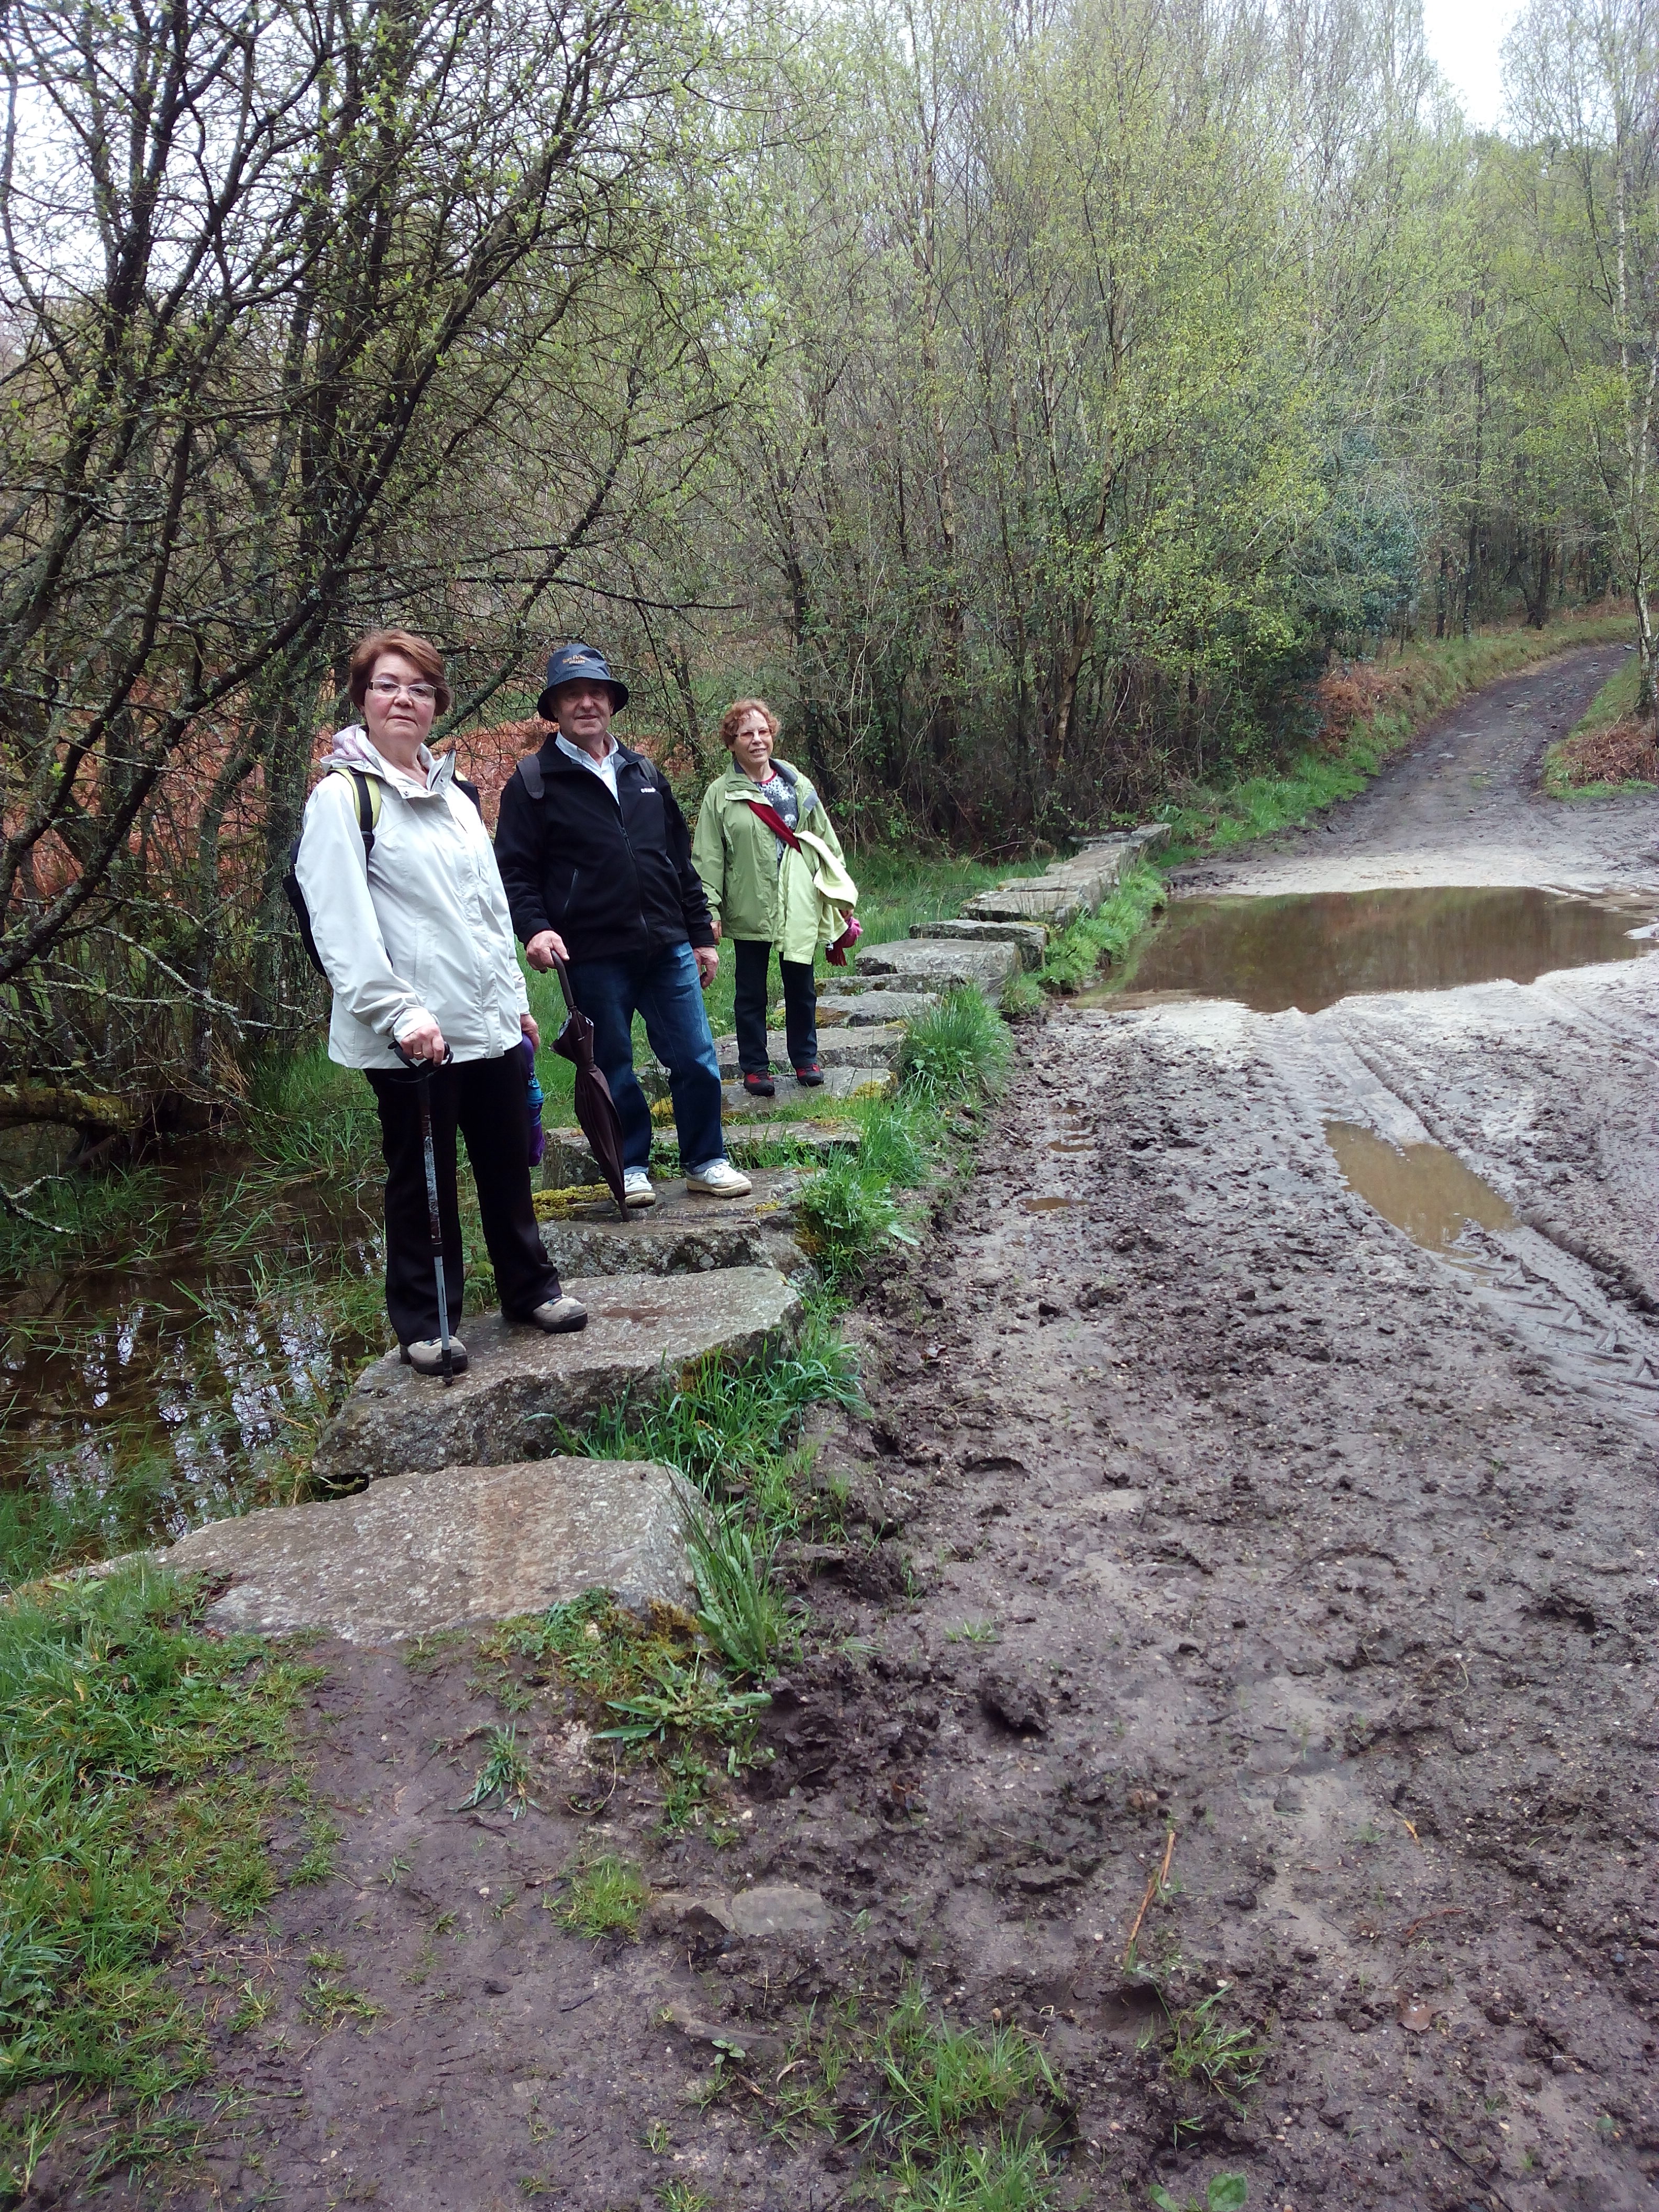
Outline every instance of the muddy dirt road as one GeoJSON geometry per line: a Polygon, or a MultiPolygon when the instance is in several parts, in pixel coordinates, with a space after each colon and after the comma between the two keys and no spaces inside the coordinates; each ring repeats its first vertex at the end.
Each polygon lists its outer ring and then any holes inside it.
{"type": "MultiPolygon", "coordinates": [[[[460,1808],[479,1729],[501,1717],[463,1651],[400,1657],[319,1646],[313,1790],[337,1830],[334,1880],[277,1899],[276,1934],[180,1959],[179,1977],[209,2006],[228,2107],[196,2204],[493,2209],[534,2200],[587,2212],[679,2203],[734,2212],[823,2212],[865,2199],[858,2142],[881,2084],[857,2064],[825,2092],[836,2132],[777,2136],[792,2034],[840,2002],[874,2022],[913,1980],[953,2018],[1042,2036],[1064,2089],[1020,2119],[1054,2144],[1057,2206],[1144,2205],[1155,2179],[1183,2201],[1223,2168],[1247,2176],[1251,2210],[1634,2212],[1659,2204],[1659,1896],[1655,1880],[1655,1630],[1659,1627],[1659,1270],[1654,1193],[1659,965],[1643,958],[1518,985],[1342,1000],[1311,1016],[1202,1001],[1064,1012],[1020,1033],[1021,1065],[965,1190],[860,1317],[878,1418],[827,1435],[824,1469],[846,1481],[851,1539],[799,1559],[821,1650],[781,1685],[763,1725],[775,1762],[717,1798],[718,1820],[668,1844],[644,1789],[599,1781],[585,1735],[522,1700],[538,1805],[520,1820],[460,1808]],[[1331,1121],[1353,1130],[1346,1158],[1438,1141],[1488,1180],[1498,1209],[1449,1254],[1422,1249],[1351,1188],[1325,1133],[1331,1121]],[[606,1848],[645,1865],[663,1911],[639,1945],[582,1943],[538,1908],[575,1853],[606,1848]],[[818,1893],[826,1925],[746,1935],[684,1901],[775,1884],[818,1893]],[[742,2051],[727,2090],[699,2109],[718,2033],[742,2051]],[[1261,2050],[1208,2082],[1231,2030],[1261,2050]],[[319,1987],[383,2009],[331,2019],[319,1987]],[[244,1983],[265,2016],[232,2033],[244,1983]]],[[[1205,872],[1201,888],[1280,892],[1441,882],[1659,886],[1659,806],[1547,807],[1527,797],[1528,764],[1613,665],[1591,651],[1468,702],[1333,825],[1205,872]]]]}

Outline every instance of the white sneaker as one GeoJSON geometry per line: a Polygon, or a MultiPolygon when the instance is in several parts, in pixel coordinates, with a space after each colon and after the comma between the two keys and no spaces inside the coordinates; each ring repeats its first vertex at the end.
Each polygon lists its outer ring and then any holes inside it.
{"type": "Polygon", "coordinates": [[[624,1172],[624,1204],[630,1208],[644,1208],[655,1204],[655,1195],[647,1168],[625,1168],[624,1172]]]}
{"type": "Polygon", "coordinates": [[[689,1192],[697,1192],[725,1198],[733,1198],[750,1194],[752,1187],[750,1178],[733,1169],[724,1158],[711,1162],[698,1172],[685,1176],[685,1187],[689,1192]]]}

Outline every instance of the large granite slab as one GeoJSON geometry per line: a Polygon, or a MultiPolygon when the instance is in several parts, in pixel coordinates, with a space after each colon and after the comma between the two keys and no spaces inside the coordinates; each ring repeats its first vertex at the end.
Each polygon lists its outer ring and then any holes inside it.
{"type": "Polygon", "coordinates": [[[627,1273],[684,1274],[730,1267],[774,1267],[793,1280],[806,1273],[811,1265],[795,1242],[796,1200],[806,1170],[754,1169],[750,1176],[754,1188],[749,1196],[725,1200],[690,1192],[681,1178],[653,1168],[654,1206],[621,1215],[608,1191],[600,1196],[544,1189],[535,1200],[543,1242],[562,1279],[627,1273]]]}
{"type": "MultiPolygon", "coordinates": [[[[839,1026],[865,1028],[896,1021],[909,1023],[934,1010],[941,1001],[938,991],[880,988],[872,981],[859,988],[820,995],[817,1001],[817,1020],[819,1030],[839,1026]]],[[[884,986],[888,978],[879,979],[884,986]]]]}
{"type": "MultiPolygon", "coordinates": [[[[775,1062],[772,1073],[776,1092],[772,1099],[752,1098],[734,1079],[722,1082],[722,1112],[726,1122],[762,1123],[773,1120],[789,1122],[792,1130],[801,1125],[791,1120],[805,1103],[866,1101],[886,1097],[893,1091],[897,1079],[890,1065],[825,1065],[821,1086],[804,1087],[775,1062]]],[[[728,1130],[728,1148],[734,1159],[742,1142],[728,1130]]],[[[852,1034],[862,1039],[873,1034],[869,1029],[860,1029],[852,1034]]],[[[763,1128],[756,1130],[757,1140],[766,1133],[763,1128]]]]}
{"type": "Polygon", "coordinates": [[[860,955],[859,975],[873,981],[878,996],[886,990],[922,989],[939,992],[970,987],[995,1000],[1006,980],[1020,965],[1019,947],[1006,942],[913,939],[885,943],[860,955]]]}
{"type": "MultiPolygon", "coordinates": [[[[759,1130],[745,1126],[727,1133],[727,1155],[738,1167],[750,1169],[766,1146],[786,1139],[811,1153],[825,1158],[837,1152],[859,1148],[864,1133],[859,1121],[847,1119],[799,1119],[775,1130],[759,1130]]],[[[556,1191],[571,1187],[593,1188],[603,1181],[586,1138],[579,1129],[562,1128],[549,1131],[539,1184],[544,1191],[556,1191]]],[[[652,1174],[659,1182],[678,1175],[678,1145],[672,1122],[653,1136],[652,1174]]],[[[791,1082],[789,1088],[798,1100],[813,1096],[791,1082]]]]}
{"type": "Polygon", "coordinates": [[[377,1644],[543,1610],[597,1586],[612,1589],[623,1603],[641,1612],[653,1601],[685,1605],[692,1591],[682,1528],[690,1489],[672,1469],[653,1463],[562,1457],[493,1468],[468,1466],[389,1479],[354,1497],[259,1510],[193,1531],[163,1555],[167,1566],[229,1582],[206,1611],[207,1622],[218,1629],[275,1634],[306,1628],[324,1628],[354,1644],[377,1644]]]}
{"type": "MultiPolygon", "coordinates": [[[[849,1029],[829,1029],[818,1035],[818,1063],[826,1073],[849,1067],[872,1068],[890,1066],[896,1060],[906,1032],[906,1024],[900,1020],[849,1029]]],[[[740,1073],[736,1036],[725,1035],[714,1040],[723,1081],[736,1080],[740,1073]]],[[[768,1036],[768,1051],[775,1079],[791,1066],[785,1036],[774,1032],[768,1036]]]]}
{"type": "Polygon", "coordinates": [[[1002,942],[1015,945],[1025,969],[1039,969],[1045,957],[1049,932],[1041,923],[956,919],[911,926],[911,939],[951,942],[1002,942]]]}
{"type": "Polygon", "coordinates": [[[556,1336],[508,1324],[498,1315],[465,1318],[461,1331],[471,1357],[470,1370],[447,1389],[440,1379],[417,1376],[392,1352],[369,1365],[322,1437],[313,1464],[319,1476],[338,1482],[459,1466],[502,1465],[552,1455],[559,1447],[561,1425],[578,1425],[637,1390],[652,1391],[710,1356],[734,1364],[792,1340],[802,1315],[800,1294],[774,1267],[749,1266],[685,1275],[623,1274],[570,1280],[564,1287],[588,1305],[590,1322],[580,1333],[556,1336]]]}

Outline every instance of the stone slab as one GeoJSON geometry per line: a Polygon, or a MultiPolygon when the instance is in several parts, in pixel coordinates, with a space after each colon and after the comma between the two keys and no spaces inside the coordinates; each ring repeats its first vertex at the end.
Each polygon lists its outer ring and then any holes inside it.
{"type": "MultiPolygon", "coordinates": [[[[774,1070],[775,1097],[753,1099],[735,1079],[722,1084],[722,1115],[727,1121],[753,1122],[789,1118],[806,1101],[855,1102],[889,1097],[896,1087],[896,1077],[890,1066],[826,1066],[823,1085],[811,1088],[801,1087],[793,1078],[774,1070]]],[[[867,1028],[851,1033],[862,1039],[872,1034],[867,1028]]]]}
{"type": "Polygon", "coordinates": [[[1048,932],[1041,923],[957,919],[911,926],[911,939],[951,942],[1003,942],[1016,945],[1024,968],[1039,969],[1046,954],[1048,932]]]}
{"type": "MultiPolygon", "coordinates": [[[[891,1064],[904,1035],[904,1024],[884,1021],[841,1034],[831,1029],[819,1038],[819,1065],[827,1072],[848,1066],[884,1067],[891,1064]]],[[[636,1061],[636,1074],[646,1097],[665,1109],[670,1096],[667,1071],[652,1057],[636,1061]]],[[[727,1034],[713,1039],[723,1082],[737,1082],[739,1073],[735,1035],[727,1034]]],[[[790,1068],[787,1039],[781,1031],[769,1031],[768,1051],[775,1078],[790,1068]]]]}
{"type": "MultiPolygon", "coordinates": [[[[746,1126],[727,1134],[727,1155],[738,1166],[752,1170],[767,1146],[787,1141],[813,1157],[826,1158],[837,1152],[857,1150],[862,1140],[862,1127],[856,1120],[790,1120],[787,1127],[763,1130],[746,1126]]],[[[580,1130],[550,1131],[540,1179],[541,1190],[550,1193],[574,1187],[591,1190],[602,1181],[589,1145],[580,1130]]],[[[671,1123],[665,1131],[653,1136],[651,1171],[659,1184],[678,1176],[678,1146],[671,1123]]],[[[809,1096],[792,1082],[789,1089],[798,1100],[809,1096]]],[[[605,1201],[592,1200],[603,1215],[605,1201]]]]}
{"type": "Polygon", "coordinates": [[[591,1319],[583,1332],[556,1336],[507,1323],[499,1315],[470,1317],[462,1325],[471,1367],[448,1388],[401,1364],[395,1351],[368,1366],[320,1440],[314,1463],[317,1474],[335,1483],[460,1466],[500,1466],[550,1455],[559,1443],[561,1424],[577,1425],[637,1390],[653,1390],[709,1356],[736,1363],[792,1340],[803,1312],[799,1293],[772,1267],[741,1267],[687,1275],[623,1274],[569,1280],[563,1287],[586,1304],[591,1319]]]}
{"type": "Polygon", "coordinates": [[[739,1935],[756,1937],[780,1935],[819,1936],[831,1931],[836,1924],[836,1914],[817,1891],[793,1885],[764,1885],[733,1893],[726,1901],[726,1911],[732,1929],[739,1935]]]}
{"type": "MultiPolygon", "coordinates": [[[[848,1067],[888,1067],[895,1061],[907,1030],[903,1022],[889,1022],[843,1030],[830,1029],[819,1036],[819,1064],[825,1073],[848,1067]]],[[[723,1081],[736,1081],[740,1074],[736,1036],[727,1035],[714,1040],[723,1081]]],[[[775,1081],[790,1066],[786,1038],[781,1033],[770,1033],[768,1038],[768,1052],[775,1081]]],[[[797,1088],[792,1075],[788,1079],[793,1089],[797,1088]]]]}
{"type": "Polygon", "coordinates": [[[888,988],[902,989],[920,987],[941,992],[954,988],[974,988],[994,998],[999,995],[1005,981],[1021,965],[1018,947],[996,940],[954,942],[918,939],[886,943],[860,957],[860,974],[876,981],[878,995],[888,988]]]}
{"type": "Polygon", "coordinates": [[[543,1242],[562,1279],[638,1273],[656,1275],[697,1273],[720,1268],[773,1266],[792,1279],[805,1266],[805,1256],[794,1244],[795,1201],[805,1173],[798,1170],[755,1169],[750,1195],[729,1200],[690,1193],[678,1176],[653,1176],[657,1203],[622,1217],[609,1194],[564,1202],[557,1191],[543,1191],[536,1201],[543,1242]]]}
{"type": "Polygon", "coordinates": [[[675,1471],[656,1463],[561,1457],[498,1467],[466,1466],[389,1479],[354,1497],[252,1512],[194,1531],[165,1553],[167,1565],[230,1582],[206,1611],[208,1624],[221,1630],[276,1634],[304,1628],[326,1628],[352,1644],[377,1644],[543,1610],[597,1586],[612,1589],[629,1607],[642,1611],[653,1601],[685,1605],[692,1589],[682,1526],[690,1492],[675,1471]]]}
{"type": "Polygon", "coordinates": [[[868,1027],[895,1020],[908,1023],[935,1009],[941,1001],[938,992],[890,989],[867,986],[861,992],[822,995],[816,1000],[818,1028],[868,1027]]]}

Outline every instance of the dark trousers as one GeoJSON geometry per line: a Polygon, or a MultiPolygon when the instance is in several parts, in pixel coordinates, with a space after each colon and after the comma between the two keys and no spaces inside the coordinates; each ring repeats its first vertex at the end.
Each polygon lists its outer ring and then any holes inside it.
{"type": "MultiPolygon", "coordinates": [[[[457,1130],[464,1137],[477,1188],[482,1223],[502,1311],[509,1320],[525,1320],[538,1304],[561,1296],[557,1275],[544,1250],[533,1210],[528,1158],[526,1058],[517,1049],[496,1058],[448,1065],[428,1075],[451,1332],[457,1330],[463,1306],[465,1279],[457,1193],[457,1130]]],[[[401,1345],[437,1339],[439,1316],[416,1079],[403,1071],[371,1070],[366,1073],[378,1103],[386,1168],[386,1304],[392,1328],[401,1345]]]]}
{"type": "MultiPolygon", "coordinates": [[[[768,941],[732,939],[735,964],[735,1025],[739,1066],[744,1074],[769,1073],[766,1020],[769,971],[772,945],[768,941]]],[[[780,959],[786,1010],[787,1045],[791,1066],[798,1069],[817,1063],[816,997],[813,965],[780,959]]]]}

